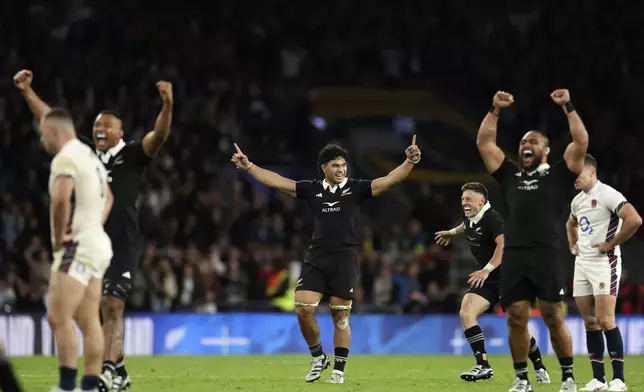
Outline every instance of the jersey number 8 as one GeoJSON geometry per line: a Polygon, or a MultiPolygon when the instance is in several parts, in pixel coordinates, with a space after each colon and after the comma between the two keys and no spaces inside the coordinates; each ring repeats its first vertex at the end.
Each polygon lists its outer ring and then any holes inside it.
{"type": "Polygon", "coordinates": [[[582,216],[579,220],[579,224],[582,232],[589,234],[587,235],[592,235],[593,233],[593,229],[589,220],[586,216],[582,216]]]}

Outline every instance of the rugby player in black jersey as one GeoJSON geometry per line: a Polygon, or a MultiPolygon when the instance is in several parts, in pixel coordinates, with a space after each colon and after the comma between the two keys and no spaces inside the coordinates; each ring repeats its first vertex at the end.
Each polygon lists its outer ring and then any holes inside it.
{"type": "Polygon", "coordinates": [[[349,316],[358,281],[358,253],[357,222],[365,200],[379,195],[404,180],[422,156],[413,136],[412,145],[405,150],[406,160],[384,177],[373,180],[350,179],[347,175],[348,151],[337,145],[328,145],[321,150],[318,157],[318,167],[324,175],[323,179],[295,181],[254,165],[235,143],[236,150],[231,160],[237,167],[246,171],[259,182],[293,197],[306,199],[314,215],[314,230],[296,287],[295,299],[296,313],[301,331],[313,358],[310,370],[304,379],[308,382],[317,381],[331,362],[321,346],[319,326],[314,315],[317,306],[324,295],[328,295],[334,324],[334,339],[335,353],[334,369],[327,383],[344,384],[344,370],[349,351],[351,338],[349,316]]]}
{"type": "MultiPolygon", "coordinates": [[[[500,300],[501,273],[501,266],[504,243],[503,227],[504,223],[500,214],[492,208],[488,200],[488,191],[483,184],[476,182],[471,182],[463,185],[461,189],[462,193],[461,202],[465,218],[461,224],[449,230],[436,232],[435,240],[439,245],[446,246],[458,235],[464,234],[474,257],[481,268],[470,274],[468,282],[470,289],[464,296],[459,314],[466,339],[470,345],[477,363],[472,369],[461,374],[461,380],[472,382],[493,378],[493,371],[488,361],[483,332],[477,321],[478,316],[496,305],[500,300]]],[[[550,384],[550,378],[541,358],[541,353],[535,338],[531,336],[529,357],[533,364],[538,384],[550,384]]]]}
{"type": "Polygon", "coordinates": [[[516,378],[509,392],[528,392],[532,390],[527,373],[527,363],[530,340],[528,328],[531,301],[537,298],[543,320],[550,330],[551,341],[562,370],[562,381],[561,392],[576,392],[577,388],[573,374],[573,356],[571,335],[565,323],[562,302],[564,298],[565,276],[562,243],[558,228],[564,225],[561,217],[569,203],[568,199],[571,186],[583,168],[589,140],[586,128],[571,102],[568,90],[562,89],[553,92],[550,97],[567,115],[572,141],[565,150],[563,159],[551,165],[547,164],[550,151],[548,136],[539,131],[530,131],[523,136],[519,146],[518,165],[508,160],[496,143],[497,125],[501,110],[510,107],[514,101],[513,95],[505,92],[496,92],[492,107],[482,122],[477,136],[477,146],[487,169],[501,185],[508,209],[504,232],[505,242],[501,275],[501,302],[508,314],[509,340],[516,378]]]}
{"type": "MultiPolygon", "coordinates": [[[[147,166],[169,136],[172,119],[173,95],[171,82],[159,81],[156,85],[163,103],[153,130],[145,135],[141,142],[124,142],[121,117],[117,112],[108,110],[100,112],[93,123],[93,141],[78,137],[95,151],[105,166],[109,175],[108,180],[114,195],[114,204],[110,215],[105,225],[106,230],[112,242],[114,255],[104,277],[103,288],[103,298],[101,308],[105,345],[105,353],[100,391],[109,390],[115,391],[126,389],[131,383],[130,377],[125,369],[123,357],[123,346],[124,332],[123,315],[126,301],[134,276],[137,271],[143,244],[143,239],[139,229],[138,197],[143,185],[143,175],[147,166]]],[[[14,84],[21,93],[35,117],[42,118],[51,108],[32,90],[33,73],[28,70],[21,70],[14,77],[14,84]]]]}

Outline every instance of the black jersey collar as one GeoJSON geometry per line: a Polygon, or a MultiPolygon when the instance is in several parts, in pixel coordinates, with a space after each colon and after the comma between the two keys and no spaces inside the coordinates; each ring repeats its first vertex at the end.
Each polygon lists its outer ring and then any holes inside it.
{"type": "Polygon", "coordinates": [[[335,192],[338,187],[341,189],[345,186],[348,181],[348,178],[345,177],[342,182],[337,185],[332,185],[326,181],[326,179],[323,180],[322,184],[324,189],[326,190],[330,190],[331,193],[335,193],[335,192]]]}

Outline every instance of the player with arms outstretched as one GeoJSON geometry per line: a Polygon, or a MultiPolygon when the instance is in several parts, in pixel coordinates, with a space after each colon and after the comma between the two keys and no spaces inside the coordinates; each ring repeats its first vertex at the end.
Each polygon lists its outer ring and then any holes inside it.
{"type": "Polygon", "coordinates": [[[348,151],[337,145],[328,145],[321,150],[318,157],[318,167],[324,175],[323,180],[294,181],[254,165],[235,143],[237,150],[231,160],[237,167],[246,171],[262,184],[280,190],[288,195],[306,200],[312,210],[314,218],[314,231],[296,288],[295,299],[296,313],[301,331],[313,358],[310,370],[305,379],[308,383],[318,380],[331,362],[321,346],[319,326],[313,314],[323,296],[328,293],[334,326],[335,363],[333,372],[327,382],[338,384],[345,383],[344,371],[349,351],[351,339],[349,316],[358,281],[358,255],[357,220],[361,212],[363,202],[367,199],[378,196],[406,178],[416,163],[420,161],[421,153],[415,142],[415,135],[411,144],[405,151],[406,159],[402,164],[385,176],[372,181],[347,178],[347,167],[348,151]]]}
{"type": "Polygon", "coordinates": [[[552,345],[557,355],[562,371],[561,392],[575,392],[577,388],[573,374],[573,353],[570,333],[565,323],[562,302],[564,298],[565,276],[561,259],[561,241],[557,229],[561,224],[560,217],[564,212],[562,207],[568,204],[567,197],[572,183],[583,168],[589,140],[584,124],[570,101],[570,93],[566,90],[556,90],[551,95],[552,100],[562,108],[568,119],[572,141],[565,150],[564,159],[551,166],[547,163],[550,150],[548,137],[540,131],[530,131],[523,136],[519,146],[518,165],[508,160],[496,142],[498,120],[502,110],[511,106],[514,101],[513,95],[498,91],[493,98],[493,106],[482,122],[477,136],[477,146],[487,169],[501,185],[508,209],[504,231],[505,242],[501,275],[501,302],[508,314],[509,340],[516,378],[509,392],[528,392],[533,390],[528,378],[527,363],[530,346],[530,335],[528,328],[531,302],[538,297],[541,315],[550,332],[552,345]]]}
{"type": "MultiPolygon", "coordinates": [[[[470,345],[477,364],[470,370],[461,374],[461,380],[472,382],[493,378],[493,370],[489,363],[485,347],[485,339],[481,328],[478,323],[477,318],[486,311],[497,304],[500,298],[500,275],[504,243],[504,237],[503,233],[504,223],[500,214],[494,210],[488,200],[488,191],[483,184],[475,182],[463,184],[461,202],[465,218],[462,224],[447,231],[440,231],[436,233],[435,241],[440,245],[446,246],[457,236],[462,234],[466,236],[471,252],[482,269],[472,272],[468,281],[470,288],[463,298],[459,314],[466,339],[470,345]]],[[[533,364],[538,384],[550,384],[550,376],[542,361],[541,353],[535,338],[531,336],[529,357],[533,364]]]]}
{"type": "Polygon", "coordinates": [[[51,232],[53,255],[52,273],[48,291],[47,316],[55,337],[60,367],[60,382],[54,391],[73,391],[76,387],[78,352],[77,341],[73,321],[76,321],[83,334],[84,364],[85,374],[81,382],[81,390],[98,391],[104,345],[99,316],[99,310],[103,277],[112,257],[112,244],[103,226],[111,209],[113,198],[107,182],[107,173],[103,165],[92,150],[77,139],[71,116],[65,109],[53,108],[41,120],[41,139],[46,151],[55,155],[52,161],[49,183],[51,232]]]}
{"type": "Polygon", "coordinates": [[[615,319],[615,311],[621,273],[621,256],[620,245],[632,237],[642,223],[642,219],[635,209],[620,192],[598,180],[597,175],[597,161],[590,155],[586,155],[584,168],[575,181],[575,188],[581,192],[571,201],[571,212],[566,228],[571,253],[576,255],[573,285],[573,296],[585,322],[587,347],[593,371],[593,379],[580,391],[598,391],[605,390],[619,392],[627,390],[624,375],[624,357],[623,340],[615,319]],[[607,384],[604,367],[604,335],[613,369],[613,380],[607,384]]]}
{"type": "MultiPolygon", "coordinates": [[[[105,345],[101,392],[126,389],[132,383],[125,368],[123,352],[124,329],[123,316],[126,300],[130,291],[134,275],[138,270],[143,241],[139,228],[138,198],[143,186],[144,172],[153,157],[155,157],[169,136],[172,119],[173,95],[171,82],[159,81],[156,85],[163,103],[153,130],[145,135],[142,142],[125,142],[121,117],[116,111],[104,110],[98,114],[93,125],[93,141],[81,139],[98,155],[108,172],[108,180],[114,192],[114,207],[106,224],[106,230],[112,241],[114,256],[110,266],[105,275],[101,308],[105,345]]],[[[32,90],[33,73],[28,70],[23,70],[14,75],[14,84],[21,93],[35,117],[42,118],[51,108],[32,90]]]]}

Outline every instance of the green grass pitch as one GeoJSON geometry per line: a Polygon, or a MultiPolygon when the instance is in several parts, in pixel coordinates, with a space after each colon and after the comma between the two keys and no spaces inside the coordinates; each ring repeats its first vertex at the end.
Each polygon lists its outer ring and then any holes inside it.
{"type": "MultiPolygon", "coordinates": [[[[469,356],[379,356],[353,355],[349,357],[345,374],[347,382],[343,385],[332,385],[323,383],[331,373],[330,369],[324,372],[320,381],[312,384],[305,383],[304,377],[308,370],[310,356],[304,355],[275,355],[271,356],[200,356],[131,357],[126,359],[126,364],[133,381],[130,392],[195,391],[266,391],[279,392],[344,390],[349,391],[425,391],[430,390],[453,391],[507,391],[514,377],[510,359],[506,356],[492,356],[490,360],[496,374],[492,380],[468,384],[460,381],[459,374],[473,366],[473,358],[469,356]]],[[[53,357],[13,358],[14,365],[20,376],[25,391],[47,391],[57,383],[57,364],[53,357]]],[[[627,385],[631,391],[644,390],[644,355],[625,358],[625,372],[627,385]]],[[[544,361],[550,372],[554,384],[541,386],[537,385],[531,368],[530,377],[536,391],[559,391],[561,373],[556,358],[547,356],[544,361]]],[[[575,357],[575,374],[579,387],[583,386],[591,377],[590,363],[586,357],[575,357]]],[[[606,370],[609,377],[612,373],[610,362],[606,357],[606,370]]]]}

